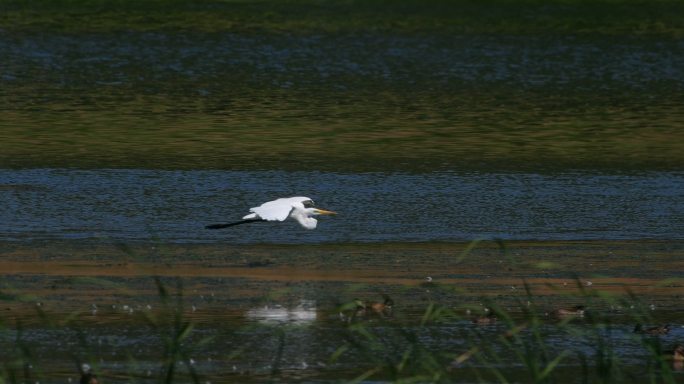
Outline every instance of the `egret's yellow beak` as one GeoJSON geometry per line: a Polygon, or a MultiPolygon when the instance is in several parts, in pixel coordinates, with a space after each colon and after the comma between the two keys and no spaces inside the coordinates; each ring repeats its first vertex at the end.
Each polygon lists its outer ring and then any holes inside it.
{"type": "Polygon", "coordinates": [[[316,209],[316,213],[320,215],[334,215],[338,214],[336,212],[320,209],[316,209]]]}

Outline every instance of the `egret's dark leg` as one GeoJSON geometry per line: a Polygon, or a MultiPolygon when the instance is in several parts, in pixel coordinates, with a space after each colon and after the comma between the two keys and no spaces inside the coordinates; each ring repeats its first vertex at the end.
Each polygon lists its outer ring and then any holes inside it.
{"type": "Polygon", "coordinates": [[[206,229],[220,229],[233,226],[250,223],[257,222],[261,222],[266,220],[256,219],[246,219],[237,222],[220,224],[213,224],[205,226],[206,229]]]}

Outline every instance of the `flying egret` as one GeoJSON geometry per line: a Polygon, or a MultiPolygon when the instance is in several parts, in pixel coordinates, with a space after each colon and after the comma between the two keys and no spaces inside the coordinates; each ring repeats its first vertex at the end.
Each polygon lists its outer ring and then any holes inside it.
{"type": "Polygon", "coordinates": [[[208,225],[204,228],[211,229],[217,229],[254,222],[265,221],[285,221],[288,217],[293,219],[300,223],[305,229],[315,229],[317,225],[317,220],[312,216],[323,215],[335,215],[336,212],[315,208],[312,200],[307,197],[291,197],[287,198],[281,198],[264,203],[257,207],[250,208],[251,213],[244,216],[241,221],[229,223],[208,225]]]}

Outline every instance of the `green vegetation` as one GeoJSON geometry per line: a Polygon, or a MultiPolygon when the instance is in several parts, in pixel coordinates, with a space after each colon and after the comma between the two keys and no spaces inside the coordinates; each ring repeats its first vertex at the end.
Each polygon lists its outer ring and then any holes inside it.
{"type": "MultiPolygon", "coordinates": [[[[435,349],[420,340],[435,334],[434,327],[453,325],[455,321],[470,321],[470,317],[461,315],[473,307],[448,308],[432,303],[427,307],[418,327],[384,329],[361,322],[349,326],[347,341],[335,356],[357,352],[374,365],[356,378],[354,382],[372,378],[394,382],[449,382],[472,381],[494,383],[522,382],[537,383],[594,382],[606,383],[653,382],[675,383],[682,366],[666,352],[669,346],[664,345],[659,337],[631,334],[629,323],[640,323],[653,320],[647,308],[636,296],[618,297],[606,293],[585,291],[578,280],[578,295],[573,299],[595,309],[584,316],[555,319],[535,305],[535,294],[527,287],[527,296],[519,302],[517,308],[507,310],[489,301],[490,317],[497,318],[496,325],[474,325],[460,333],[462,339],[457,341],[458,348],[435,349]],[[622,337],[633,340],[644,350],[637,352],[643,364],[636,367],[625,361],[632,360],[637,356],[626,356],[624,351],[619,351],[622,337]],[[615,324],[615,315],[609,315],[605,308],[620,308],[620,320],[615,324]],[[566,348],[564,338],[574,339],[575,348],[566,348]]],[[[451,287],[441,287],[456,293],[451,287]]]]}
{"type": "MultiPolygon", "coordinates": [[[[283,247],[267,246],[213,252],[203,247],[189,249],[146,245],[118,246],[118,253],[80,245],[81,252],[100,255],[96,277],[84,277],[93,272],[60,270],[50,277],[33,273],[5,273],[0,288],[0,342],[11,347],[0,350],[0,383],[49,382],[77,378],[80,363],[88,363],[103,382],[214,383],[265,381],[297,382],[306,381],[460,382],[609,383],[677,382],[684,367],[665,353],[680,341],[678,309],[683,280],[663,277],[664,266],[673,266],[673,256],[681,249],[680,243],[636,244],[618,249],[601,244],[565,244],[559,249],[546,244],[535,253],[520,244],[477,242],[452,247],[442,244],[395,246],[382,244],[327,246],[308,255],[301,245],[285,253],[283,247]],[[331,259],[341,263],[322,270],[322,277],[348,263],[350,253],[366,261],[353,263],[323,286],[321,280],[302,278],[267,284],[268,268],[243,268],[239,275],[218,280],[209,276],[224,263],[230,265],[271,255],[277,264],[311,268],[313,260],[331,259]],[[395,300],[391,311],[350,316],[358,307],[358,300],[379,300],[385,291],[395,300]],[[304,297],[317,298],[313,311],[300,322],[285,311],[304,297]],[[424,262],[385,278],[377,274],[398,263],[386,254],[412,260],[423,257],[424,262]],[[440,271],[430,283],[395,285],[404,274],[425,274],[424,263],[431,265],[427,270],[440,271]],[[633,333],[635,324],[658,325],[670,323],[673,331],[664,336],[633,333]],[[554,315],[554,309],[585,305],[584,315],[554,315]],[[474,323],[487,309],[497,318],[494,323],[474,323]],[[358,276],[362,271],[372,278],[364,283],[344,280],[358,276]],[[153,261],[156,269],[142,268],[135,261],[153,261]],[[201,274],[186,259],[192,259],[205,268],[201,274]],[[609,259],[605,256],[607,248],[617,251],[609,259]],[[126,254],[128,263],[121,263],[120,254],[126,254]],[[257,280],[244,277],[256,272],[257,280]],[[185,275],[172,278],[178,270],[185,275]]],[[[12,244],[19,251],[2,254],[9,259],[50,260],[49,270],[84,258],[69,247],[49,247],[38,253],[12,244]]],[[[288,279],[275,269],[271,275],[288,279]]]]}
{"type": "MultiPolygon", "coordinates": [[[[0,168],[14,167],[323,170],[336,172],[466,170],[493,172],[588,169],[616,171],[681,170],[684,165],[684,102],[679,68],[684,27],[684,2],[677,0],[460,0],[352,1],[0,0],[0,42],[7,51],[0,59],[0,168]]],[[[130,271],[136,257],[123,245],[123,255],[89,250],[101,263],[67,278],[58,271],[7,272],[0,288],[0,384],[55,381],[74,376],[79,362],[89,362],[105,382],[172,382],[301,381],[306,378],[360,381],[431,382],[675,382],[677,367],[661,352],[669,347],[658,338],[631,333],[634,323],[655,324],[663,319],[635,294],[616,294],[634,273],[642,289],[666,291],[663,299],[679,303],[680,281],[660,280],[663,271],[677,269],[672,257],[681,247],[675,241],[661,246],[672,252],[658,258],[634,246],[607,259],[622,260],[616,280],[602,276],[606,290],[590,289],[578,278],[575,289],[539,283],[550,276],[559,281],[575,270],[594,275],[598,270],[588,260],[606,259],[604,249],[559,252],[555,259],[540,251],[525,264],[517,263],[504,247],[497,257],[483,257],[490,269],[448,270],[463,260],[471,245],[450,264],[428,259],[426,252],[450,254],[454,250],[438,243],[409,251],[389,244],[316,246],[316,262],[306,261],[307,249],[278,253],[277,247],[165,254],[161,251],[142,258],[148,270],[130,271]],[[263,256],[294,268],[334,259],[352,281],[330,281],[319,320],[309,325],[249,324],[245,314],[261,291],[270,289],[268,271],[251,277],[211,275],[232,256],[230,270],[250,271],[243,261],[263,256]],[[398,285],[414,282],[421,266],[429,265],[453,281],[473,280],[467,290],[450,283],[404,287],[407,296],[425,299],[418,317],[400,299],[393,316],[340,321],[336,313],[355,308],[354,295],[371,289],[343,290],[342,285],[379,278],[379,271],[409,265],[401,276],[384,276],[398,285]],[[545,314],[550,302],[583,304],[590,310],[584,318],[554,320],[545,314]],[[173,276],[172,264],[189,256],[202,263],[202,269],[180,266],[196,284],[190,288],[180,279],[150,278],[156,273],[173,276]],[[311,348],[307,367],[294,369],[283,364],[293,339],[311,348]],[[469,322],[485,305],[498,317],[497,325],[480,327],[469,322]],[[213,290],[236,290],[233,297],[214,298],[213,290]],[[70,294],[84,300],[66,306],[70,294]],[[337,247],[354,247],[358,251],[341,253],[337,247]],[[533,278],[543,295],[528,284],[533,278]],[[140,283],[140,275],[154,283],[140,283]],[[50,306],[40,298],[50,295],[50,306]],[[207,305],[195,313],[195,304],[207,305]]],[[[321,292],[322,280],[277,281],[298,293],[321,292]]],[[[13,243],[15,259],[46,262],[49,249],[33,252],[13,243]]],[[[73,256],[57,245],[57,258],[73,256]]],[[[283,278],[282,270],[273,269],[270,279],[283,278]]]]}
{"type": "MultiPolygon", "coordinates": [[[[431,301],[418,319],[408,317],[399,305],[390,315],[363,315],[349,321],[320,319],[311,324],[295,325],[284,322],[240,325],[236,322],[216,324],[218,332],[211,336],[195,323],[181,278],[169,281],[177,287],[171,291],[160,278],[154,278],[159,300],[145,309],[122,307],[120,311],[99,314],[50,312],[36,302],[34,319],[29,323],[7,321],[12,315],[0,314],[0,338],[12,338],[12,348],[4,350],[0,371],[0,383],[21,383],[31,381],[50,381],[58,377],[73,377],[77,371],[63,368],[71,361],[76,368],[85,362],[92,366],[97,375],[108,382],[225,382],[261,379],[288,381],[308,377],[356,382],[377,380],[401,383],[507,382],[554,383],[597,382],[605,383],[652,382],[675,383],[683,365],[667,352],[670,345],[657,336],[632,333],[633,324],[652,324],[656,321],[647,306],[635,295],[616,295],[598,290],[587,290],[578,278],[576,291],[570,295],[564,287],[551,287],[559,290],[558,298],[585,305],[589,309],[586,315],[555,318],[536,304],[538,298],[527,284],[515,307],[505,308],[492,299],[484,299],[484,306],[463,302],[455,307],[431,301]],[[316,335],[318,326],[336,337],[338,348],[327,356],[310,355],[312,351],[295,353],[313,361],[326,362],[314,367],[282,368],[288,341],[300,334],[316,335]],[[35,339],[36,329],[41,333],[53,332],[65,338],[71,333],[78,334],[78,344],[70,343],[61,354],[47,359],[38,350],[46,348],[35,339]],[[108,338],[125,340],[107,347],[106,357],[102,344],[102,335],[93,337],[94,327],[110,327],[108,338]],[[249,360],[257,358],[249,345],[273,345],[258,361],[271,361],[270,367],[259,367],[249,360]],[[480,325],[470,321],[481,314],[487,307],[495,323],[480,325]],[[127,357],[122,363],[111,364],[117,354],[127,357]],[[236,364],[250,366],[236,371],[236,364]],[[138,350],[153,351],[140,356],[138,350]]],[[[453,286],[436,284],[430,287],[434,295],[459,295],[463,291],[453,286]]],[[[347,313],[358,305],[353,301],[329,310],[347,313]]],[[[4,296],[4,305],[32,303],[4,296]]],[[[309,335],[304,341],[318,345],[309,335]]]]}
{"type": "Polygon", "coordinates": [[[412,33],[416,32],[533,34],[564,33],[624,35],[628,34],[679,37],[684,33],[684,3],[674,0],[643,1],[639,0],[556,0],[552,1],[530,0],[522,1],[500,0],[475,1],[469,0],[451,1],[443,0],[421,1],[417,0],[387,1],[383,0],[355,1],[292,0],[288,1],[147,0],[143,1],[69,0],[47,1],[3,0],[0,4],[0,28],[16,31],[110,32],[117,31],[160,31],[181,30],[203,32],[330,32],[388,31],[412,33]]]}
{"type": "Polygon", "coordinates": [[[386,92],[373,95],[368,91],[311,93],[277,90],[247,90],[234,98],[223,93],[213,97],[147,96],[109,100],[105,90],[84,90],[82,95],[60,93],[59,97],[76,103],[91,94],[94,106],[65,105],[49,101],[4,113],[1,136],[4,144],[0,156],[0,167],[38,167],[202,169],[267,169],[349,171],[424,171],[444,169],[511,171],[538,171],[572,169],[627,170],[678,170],[684,163],[683,117],[676,96],[665,94],[653,98],[658,105],[644,106],[632,105],[642,96],[636,91],[621,96],[578,93],[549,98],[545,92],[492,92],[483,94],[471,89],[418,94],[386,92]]]}
{"type": "Polygon", "coordinates": [[[0,28],[12,53],[3,57],[0,167],[135,167],[177,169],[296,169],[342,171],[426,171],[438,169],[513,171],[556,169],[645,170],[680,170],[684,162],[684,147],[679,45],[677,41],[684,30],[684,4],[680,1],[569,1],[377,1],[78,1],[72,0],[38,1],[0,0],[0,28]]]}

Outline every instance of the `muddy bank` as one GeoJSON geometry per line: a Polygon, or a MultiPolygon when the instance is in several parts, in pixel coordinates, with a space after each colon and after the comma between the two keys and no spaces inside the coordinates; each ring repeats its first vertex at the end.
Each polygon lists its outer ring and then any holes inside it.
{"type": "MultiPolygon", "coordinates": [[[[586,318],[565,326],[546,314],[560,306],[589,303],[591,311],[607,321],[611,342],[626,368],[640,375],[646,350],[632,331],[636,313],[641,310],[649,323],[670,323],[673,331],[661,340],[667,346],[683,336],[681,313],[683,292],[682,241],[413,243],[229,246],[225,245],[114,244],[89,240],[33,243],[4,242],[0,244],[0,342],[30,350],[32,363],[42,369],[41,383],[73,376],[75,360],[97,362],[97,369],[108,382],[127,382],[131,378],[152,381],[165,358],[161,355],[176,316],[193,327],[184,345],[189,357],[178,366],[183,373],[191,363],[201,376],[213,382],[266,382],[337,381],[354,378],[375,365],[356,349],[334,362],[330,358],[349,338],[342,305],[353,300],[378,301],[385,293],[395,300],[392,315],[359,319],[360,324],[389,343],[381,358],[416,347],[458,355],[483,341],[494,343],[500,335],[511,331],[505,322],[481,328],[470,321],[474,313],[491,304],[500,307],[525,327],[526,311],[534,310],[541,322],[537,325],[553,350],[570,350],[591,358],[595,352],[590,342],[603,330],[586,318]],[[433,305],[455,314],[441,321],[422,325],[427,308],[433,305]],[[55,357],[54,350],[64,351],[63,356],[55,357]],[[406,337],[419,337],[419,344],[406,337]]],[[[481,367],[488,376],[492,368],[474,361],[449,373],[459,380],[476,375],[471,369],[481,367]]],[[[526,372],[513,356],[504,356],[507,374],[526,380],[526,372]]],[[[562,372],[584,364],[569,357],[558,371],[559,382],[576,382],[562,372]]],[[[0,350],[0,360],[17,359],[15,349],[0,350]]]]}
{"type": "Polygon", "coordinates": [[[321,308],[333,311],[336,306],[357,296],[378,297],[380,293],[390,293],[397,298],[405,309],[420,311],[428,302],[435,301],[445,305],[457,305],[464,301],[478,303],[484,300],[497,300],[508,305],[527,295],[524,284],[530,288],[533,295],[543,302],[572,302],[575,295],[584,290],[622,295],[634,292],[660,311],[674,311],[681,308],[684,291],[684,241],[560,242],[397,243],[381,244],[263,245],[239,246],[219,244],[211,245],[107,244],[77,241],[34,244],[5,243],[0,246],[0,271],[4,285],[3,290],[24,299],[8,301],[6,308],[27,308],[38,301],[59,311],[72,310],[88,311],[92,305],[111,306],[118,302],[144,306],[156,300],[157,289],[152,278],[156,276],[170,283],[180,277],[188,301],[202,304],[205,309],[240,310],[265,301],[281,304],[295,304],[300,300],[316,300],[321,308]],[[425,283],[429,276],[433,283],[425,283]]]}

